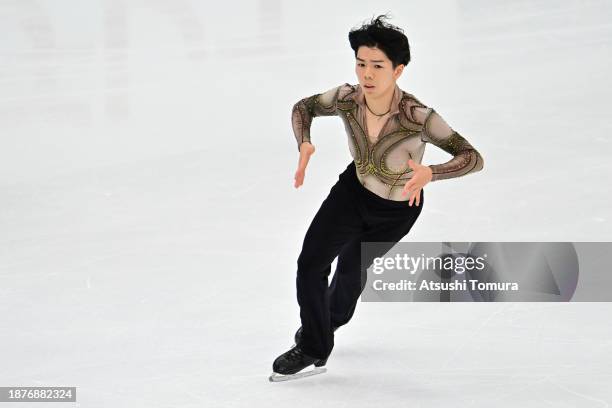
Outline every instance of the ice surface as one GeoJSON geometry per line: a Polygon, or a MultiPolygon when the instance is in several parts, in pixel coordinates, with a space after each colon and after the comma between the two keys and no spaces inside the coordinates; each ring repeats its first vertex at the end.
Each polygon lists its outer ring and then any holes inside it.
{"type": "MultiPolygon", "coordinates": [[[[210,2],[156,0],[152,2],[25,0],[0,3],[0,386],[77,386],[78,407],[368,407],[391,406],[434,407],[608,407],[612,399],[610,303],[490,304],[359,303],[352,323],[336,332],[336,345],[324,375],[276,384],[267,382],[273,359],[287,349],[300,322],[295,295],[295,266],[306,228],[337,177],[350,161],[343,126],[337,118],[315,118],[311,134],[317,147],[301,189],[292,188],[297,156],[290,123],[291,105],[301,98],[345,82],[356,83],[347,30],[375,14],[389,11],[411,40],[413,59],[398,84],[432,107],[484,154],[485,168],[481,173],[427,185],[425,210],[405,241],[609,241],[611,237],[610,90],[612,4],[604,1],[394,1],[284,2],[277,0],[210,2]]],[[[425,163],[447,161],[448,155],[428,145],[425,163]]]]}

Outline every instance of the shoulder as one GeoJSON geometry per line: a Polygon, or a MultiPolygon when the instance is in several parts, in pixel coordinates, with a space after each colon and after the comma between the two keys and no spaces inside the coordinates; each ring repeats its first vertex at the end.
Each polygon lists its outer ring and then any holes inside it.
{"type": "Polygon", "coordinates": [[[337,105],[340,110],[351,110],[354,106],[355,102],[355,98],[358,92],[359,85],[354,85],[347,83],[345,83],[337,87],[337,96],[336,94],[337,101],[337,105]]]}
{"type": "Polygon", "coordinates": [[[399,105],[400,112],[404,115],[406,120],[415,124],[424,125],[426,117],[433,109],[429,107],[414,95],[405,91],[402,91],[402,96],[399,105]]]}
{"type": "Polygon", "coordinates": [[[335,101],[342,102],[349,100],[351,100],[351,96],[356,93],[356,89],[354,86],[347,83],[339,85],[317,95],[318,97],[318,101],[325,105],[332,105],[335,101]]]}
{"type": "Polygon", "coordinates": [[[429,107],[414,95],[406,91],[402,91],[402,96],[399,103],[400,119],[401,124],[406,128],[416,131],[420,131],[425,125],[427,118],[433,109],[429,107]]]}
{"type": "Polygon", "coordinates": [[[359,85],[353,85],[348,83],[344,83],[338,87],[338,100],[341,101],[353,101],[357,93],[359,85]]]}

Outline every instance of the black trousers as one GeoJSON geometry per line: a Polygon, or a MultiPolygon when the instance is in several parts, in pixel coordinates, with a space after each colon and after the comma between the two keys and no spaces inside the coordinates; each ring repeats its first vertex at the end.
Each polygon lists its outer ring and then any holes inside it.
{"type": "Polygon", "coordinates": [[[366,284],[367,270],[375,257],[383,256],[403,237],[408,233],[420,214],[423,204],[423,190],[421,190],[420,205],[409,206],[407,201],[402,202],[385,199],[366,189],[357,178],[355,164],[351,162],[330,191],[308,228],[297,263],[296,287],[303,331],[300,346],[306,354],[316,358],[327,358],[334,347],[334,334],[332,328],[344,325],[351,319],[358,300],[366,284]],[[377,252],[369,253],[363,264],[361,257],[361,242],[387,242],[377,252]],[[336,269],[332,282],[327,286],[333,260],[338,257],[336,269]]]}

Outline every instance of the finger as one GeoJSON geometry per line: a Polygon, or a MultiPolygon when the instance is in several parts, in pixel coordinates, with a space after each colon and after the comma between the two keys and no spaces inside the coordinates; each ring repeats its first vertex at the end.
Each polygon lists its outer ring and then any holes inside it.
{"type": "Polygon", "coordinates": [[[299,172],[296,172],[294,179],[295,179],[294,187],[296,188],[302,185],[303,183],[303,173],[299,172]]]}
{"type": "Polygon", "coordinates": [[[416,193],[416,205],[419,206],[420,204],[420,195],[421,189],[418,189],[416,193]]]}
{"type": "Polygon", "coordinates": [[[406,190],[410,190],[414,184],[414,180],[411,178],[405,183],[404,188],[406,190]]]}
{"type": "Polygon", "coordinates": [[[304,168],[306,167],[309,161],[311,155],[306,153],[301,153],[299,157],[299,167],[304,168]]]}
{"type": "Polygon", "coordinates": [[[410,197],[410,206],[416,202],[417,207],[419,204],[419,194],[420,188],[414,189],[410,197]]]}
{"type": "Polygon", "coordinates": [[[299,162],[298,165],[298,171],[300,170],[304,170],[306,167],[308,163],[308,156],[300,156],[299,162]]]}
{"type": "Polygon", "coordinates": [[[407,194],[413,189],[414,183],[409,181],[404,187],[402,194],[402,196],[406,195],[407,194]]]}

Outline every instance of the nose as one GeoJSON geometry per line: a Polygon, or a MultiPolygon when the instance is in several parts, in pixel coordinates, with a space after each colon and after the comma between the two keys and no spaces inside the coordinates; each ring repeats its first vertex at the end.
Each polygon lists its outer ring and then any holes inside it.
{"type": "Polygon", "coordinates": [[[364,74],[365,78],[368,79],[372,79],[372,72],[371,68],[367,67],[366,68],[364,74]]]}

